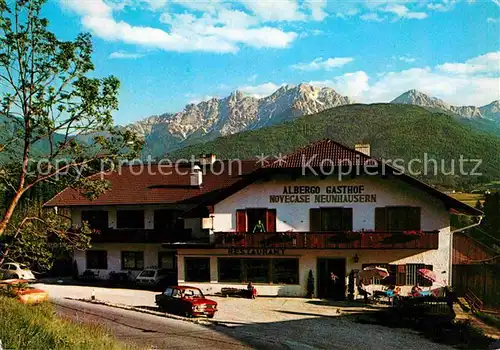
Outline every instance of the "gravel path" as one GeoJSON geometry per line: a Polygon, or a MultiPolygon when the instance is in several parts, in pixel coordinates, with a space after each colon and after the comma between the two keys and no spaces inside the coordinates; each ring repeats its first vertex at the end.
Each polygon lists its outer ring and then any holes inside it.
{"type": "MultiPolygon", "coordinates": [[[[415,331],[409,329],[388,327],[370,324],[359,323],[357,313],[367,310],[362,306],[352,307],[345,304],[331,304],[325,301],[294,298],[259,298],[255,300],[245,299],[210,297],[219,303],[219,310],[214,319],[217,323],[208,328],[232,340],[237,344],[246,344],[259,349],[410,349],[428,350],[437,349],[450,349],[447,346],[435,343],[425,338],[415,331]]],[[[135,290],[95,288],[96,298],[107,302],[149,307],[154,306],[154,292],[135,290]]],[[[77,298],[89,298],[93,288],[87,287],[37,284],[37,286],[48,291],[50,296],[57,302],[66,297],[77,298]]],[[[169,320],[168,325],[174,329],[178,324],[180,328],[188,322],[177,320],[169,320]]],[[[167,320],[165,318],[147,315],[153,319],[167,320]]],[[[200,329],[208,329],[200,325],[194,325],[200,329]]],[[[128,312],[127,317],[136,318],[128,312]]]]}

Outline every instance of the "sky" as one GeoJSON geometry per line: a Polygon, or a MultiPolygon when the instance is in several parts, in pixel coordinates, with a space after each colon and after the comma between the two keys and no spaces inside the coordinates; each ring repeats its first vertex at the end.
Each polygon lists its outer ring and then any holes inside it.
{"type": "Polygon", "coordinates": [[[153,115],[182,110],[186,104],[199,102],[214,97],[224,97],[237,89],[255,96],[266,96],[285,84],[310,83],[317,86],[327,86],[362,103],[388,102],[409,89],[416,89],[456,105],[484,105],[500,98],[500,0],[243,0],[235,1],[213,0],[49,0],[42,13],[50,22],[50,27],[60,39],[71,40],[80,32],[89,32],[93,35],[95,72],[91,75],[98,77],[114,75],[121,79],[120,108],[115,114],[115,122],[122,125],[153,115]]]}

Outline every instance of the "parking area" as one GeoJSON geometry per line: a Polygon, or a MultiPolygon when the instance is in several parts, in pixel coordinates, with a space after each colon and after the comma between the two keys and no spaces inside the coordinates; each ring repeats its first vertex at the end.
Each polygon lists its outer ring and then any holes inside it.
{"type": "MultiPolygon", "coordinates": [[[[333,303],[317,299],[259,297],[255,300],[240,298],[209,296],[210,299],[214,300],[219,304],[216,319],[219,323],[236,324],[275,322],[320,317],[334,317],[373,309],[373,307],[366,308],[361,304],[333,303]]],[[[154,300],[157,292],[143,290],[112,288],[50,284],[37,284],[36,286],[47,291],[51,298],[91,299],[93,293],[96,299],[107,303],[120,304],[129,306],[151,308],[156,306],[154,300]]]]}
{"type": "MultiPolygon", "coordinates": [[[[304,349],[309,348],[348,349],[352,348],[365,349],[423,349],[442,349],[447,347],[427,339],[414,330],[403,328],[390,328],[376,324],[359,322],[359,314],[385,306],[366,306],[358,303],[336,303],[323,300],[299,298],[273,298],[259,297],[255,299],[211,297],[208,297],[218,302],[219,310],[214,319],[214,330],[234,339],[254,344],[258,340],[260,345],[256,348],[267,348],[261,344],[270,344],[269,348],[304,349]]],[[[97,300],[110,303],[149,308],[154,307],[154,296],[158,293],[149,291],[52,284],[37,284],[36,286],[49,292],[50,297],[56,299],[70,298],[81,299],[90,299],[93,291],[97,300]]]]}

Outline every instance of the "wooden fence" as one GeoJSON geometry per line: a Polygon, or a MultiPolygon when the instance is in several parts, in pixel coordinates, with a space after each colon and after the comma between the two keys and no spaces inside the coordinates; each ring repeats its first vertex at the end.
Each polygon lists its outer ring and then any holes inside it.
{"type": "Polygon", "coordinates": [[[452,286],[457,293],[458,296],[465,296],[468,290],[472,291],[478,298],[482,300],[485,309],[500,309],[500,264],[471,264],[467,265],[453,265],[453,281],[452,286]]]}

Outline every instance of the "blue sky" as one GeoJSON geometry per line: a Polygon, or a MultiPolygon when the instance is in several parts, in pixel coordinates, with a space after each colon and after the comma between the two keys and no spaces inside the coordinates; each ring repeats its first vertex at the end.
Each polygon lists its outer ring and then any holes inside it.
{"type": "Polygon", "coordinates": [[[217,96],[224,97],[237,88],[255,96],[265,96],[284,84],[310,83],[320,86],[328,86],[361,102],[387,102],[407,90],[414,88],[458,105],[483,105],[500,98],[500,0],[379,0],[326,1],[320,0],[214,1],[158,0],[49,0],[44,10],[54,32],[61,38],[70,39],[82,31],[93,33],[95,76],[115,75],[121,80],[120,109],[114,116],[118,124],[125,124],[151,115],[182,110],[185,104],[217,96]]]}

